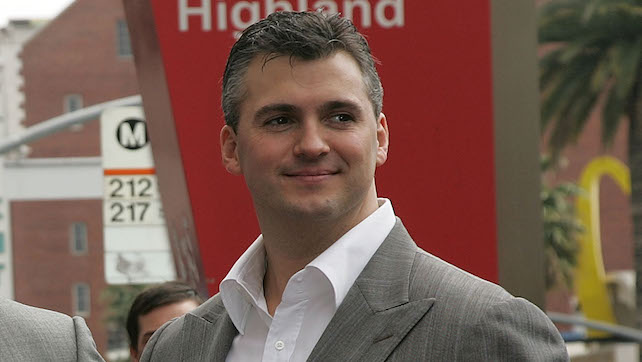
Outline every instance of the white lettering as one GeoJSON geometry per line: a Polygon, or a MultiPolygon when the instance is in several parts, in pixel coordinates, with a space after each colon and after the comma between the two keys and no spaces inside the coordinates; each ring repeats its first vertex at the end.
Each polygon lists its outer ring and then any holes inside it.
{"type": "Polygon", "coordinates": [[[384,28],[399,27],[403,27],[405,15],[404,14],[404,0],[382,0],[376,5],[375,12],[375,17],[378,24],[384,28]],[[388,19],[385,14],[386,8],[389,7],[393,7],[393,15],[391,19],[388,19]]]}
{"type": "Polygon", "coordinates": [[[233,6],[231,12],[231,21],[235,29],[244,29],[256,22],[260,20],[260,6],[258,2],[240,1],[233,6]],[[242,21],[241,13],[245,10],[249,11],[250,15],[249,19],[246,21],[242,21]]]}
{"type": "Polygon", "coordinates": [[[291,4],[287,1],[281,0],[277,1],[271,0],[266,0],[265,9],[265,16],[277,11],[292,11],[293,9],[291,4]]]}
{"type": "Polygon", "coordinates": [[[316,1],[313,6],[313,10],[321,9],[328,13],[333,14],[338,13],[338,6],[334,1],[330,0],[319,0],[321,1],[316,1]]]}
{"type": "Polygon", "coordinates": [[[179,30],[184,32],[189,30],[189,25],[188,16],[201,16],[201,25],[203,31],[210,31],[212,27],[211,24],[211,0],[201,0],[201,7],[188,7],[188,0],[179,0],[179,30]]]}
{"type": "Polygon", "coordinates": [[[369,28],[371,25],[371,8],[369,2],[365,0],[353,0],[355,1],[345,0],[343,6],[343,12],[346,18],[354,20],[354,8],[359,7],[361,10],[361,23],[364,28],[369,28]]]}
{"type": "Polygon", "coordinates": [[[227,28],[227,10],[226,3],[224,2],[220,2],[218,3],[217,4],[217,29],[220,31],[225,31],[227,28]]]}
{"type": "Polygon", "coordinates": [[[327,13],[334,14],[342,12],[345,17],[351,19],[358,27],[369,28],[376,24],[383,28],[405,27],[405,15],[404,0],[341,0],[308,0],[247,0],[232,2],[225,0],[215,0],[214,10],[212,6],[212,0],[201,0],[201,6],[189,6],[187,2],[193,0],[178,0],[179,31],[184,32],[189,31],[190,26],[189,21],[192,15],[200,18],[202,31],[212,31],[212,17],[215,17],[217,31],[226,31],[231,30],[237,33],[260,19],[262,15],[266,16],[276,11],[292,11],[297,5],[298,11],[321,10],[327,13]]]}
{"type": "Polygon", "coordinates": [[[129,123],[122,123],[119,128],[120,144],[126,147],[141,147],[146,144],[145,126],[145,122],[137,122],[132,129],[129,123]]]}

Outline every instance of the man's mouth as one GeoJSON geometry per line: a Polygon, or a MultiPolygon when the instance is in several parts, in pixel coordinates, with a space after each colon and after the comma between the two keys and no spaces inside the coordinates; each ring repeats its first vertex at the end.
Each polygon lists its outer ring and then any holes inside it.
{"type": "Polygon", "coordinates": [[[306,181],[310,182],[319,181],[326,179],[339,173],[339,170],[327,169],[301,169],[299,170],[288,171],[283,174],[287,177],[296,179],[302,181],[306,181]]]}

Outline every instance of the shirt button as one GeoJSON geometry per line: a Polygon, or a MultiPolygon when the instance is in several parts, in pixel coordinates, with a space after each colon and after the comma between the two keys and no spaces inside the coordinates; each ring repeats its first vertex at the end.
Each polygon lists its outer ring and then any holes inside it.
{"type": "Polygon", "coordinates": [[[275,348],[280,351],[281,350],[285,347],[285,343],[284,342],[279,340],[275,344],[275,348]]]}

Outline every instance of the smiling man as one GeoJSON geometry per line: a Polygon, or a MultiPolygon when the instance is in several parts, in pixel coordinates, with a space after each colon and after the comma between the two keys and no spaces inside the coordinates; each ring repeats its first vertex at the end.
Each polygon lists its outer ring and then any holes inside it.
{"type": "Polygon", "coordinates": [[[568,360],[566,350],[557,330],[538,308],[524,299],[515,298],[498,286],[475,277],[419,249],[394,213],[391,202],[376,195],[375,169],[385,163],[388,156],[389,130],[382,108],[383,91],[368,44],[348,19],[316,12],[278,12],[247,28],[231,50],[223,79],[223,106],[226,122],[220,134],[223,165],[231,174],[243,176],[250,192],[262,233],[238,260],[220,286],[221,292],[192,312],[159,329],[146,347],[142,360],[165,361],[185,360],[250,361],[332,361],[373,360],[408,361],[431,360],[547,361],[568,360]]]}

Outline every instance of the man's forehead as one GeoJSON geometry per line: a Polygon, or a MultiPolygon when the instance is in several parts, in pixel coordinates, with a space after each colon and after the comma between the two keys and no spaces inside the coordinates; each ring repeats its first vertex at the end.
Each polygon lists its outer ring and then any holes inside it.
{"type": "Polygon", "coordinates": [[[321,96],[320,89],[330,90],[332,94],[325,94],[323,102],[334,101],[359,102],[359,100],[369,100],[365,79],[357,64],[350,55],[344,52],[336,52],[329,56],[312,60],[290,57],[286,55],[265,60],[265,55],[253,58],[243,79],[243,95],[241,103],[243,109],[248,101],[253,102],[260,98],[261,107],[269,103],[288,103],[288,99],[302,98],[309,91],[321,96]]]}
{"type": "Polygon", "coordinates": [[[337,49],[326,54],[320,54],[319,56],[311,57],[304,57],[300,56],[295,53],[264,52],[256,54],[249,63],[248,69],[253,66],[257,66],[263,71],[272,62],[276,60],[285,61],[292,67],[302,64],[308,64],[325,60],[335,57],[339,54],[343,54],[353,61],[356,66],[361,70],[361,68],[356,58],[348,51],[341,49],[337,49]]]}
{"type": "Polygon", "coordinates": [[[306,59],[288,55],[278,55],[262,54],[253,58],[249,64],[243,76],[243,84],[244,92],[247,93],[249,87],[264,82],[269,82],[265,86],[270,89],[272,85],[285,82],[291,79],[298,83],[320,83],[333,76],[337,79],[357,81],[364,90],[368,87],[365,85],[366,78],[357,62],[348,52],[338,51],[323,57],[312,59],[306,59]]]}

